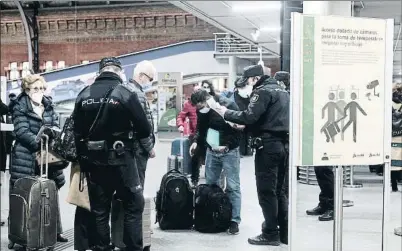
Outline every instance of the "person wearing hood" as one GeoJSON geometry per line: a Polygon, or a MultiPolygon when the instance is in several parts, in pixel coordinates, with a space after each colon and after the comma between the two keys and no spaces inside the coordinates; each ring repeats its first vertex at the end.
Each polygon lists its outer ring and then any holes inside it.
{"type": "Polygon", "coordinates": [[[288,183],[288,163],[287,163],[289,152],[289,112],[290,100],[289,93],[273,78],[267,75],[261,65],[255,65],[245,68],[241,82],[245,82],[253,88],[250,97],[250,102],[246,110],[240,111],[229,110],[227,107],[220,107],[216,109],[224,118],[227,121],[251,127],[254,136],[252,146],[256,149],[255,160],[255,167],[256,183],[259,203],[262,209],[265,221],[262,226],[262,233],[255,237],[249,238],[248,242],[253,245],[266,245],[279,246],[281,242],[287,245],[288,241],[288,201],[287,197],[288,183]]]}
{"type": "MultiPolygon", "coordinates": [[[[27,76],[22,79],[21,90],[21,94],[14,100],[10,103],[13,125],[14,123],[15,143],[11,155],[10,178],[10,191],[16,180],[25,177],[39,175],[39,166],[36,160],[36,154],[40,149],[40,143],[36,141],[36,137],[42,125],[59,127],[58,118],[50,98],[44,95],[46,82],[42,76],[36,74],[27,76]]],[[[49,170],[48,178],[54,180],[59,190],[65,183],[65,177],[62,170],[53,171],[49,170]]],[[[59,212],[58,216],[57,242],[66,242],[69,240],[62,236],[62,228],[59,212]]]]}

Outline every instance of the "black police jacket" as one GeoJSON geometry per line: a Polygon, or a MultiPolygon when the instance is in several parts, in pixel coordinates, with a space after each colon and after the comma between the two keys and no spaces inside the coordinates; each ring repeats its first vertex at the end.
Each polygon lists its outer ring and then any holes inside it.
{"type": "Polygon", "coordinates": [[[267,76],[263,76],[254,87],[250,98],[250,102],[247,109],[243,111],[239,111],[227,110],[224,117],[227,120],[239,124],[248,125],[252,126],[254,135],[257,136],[266,133],[271,133],[275,135],[286,135],[289,131],[289,111],[290,99],[289,94],[283,87],[279,86],[276,80],[267,76]]]}
{"type": "Polygon", "coordinates": [[[148,138],[152,131],[143,108],[135,91],[130,89],[130,86],[123,84],[121,79],[117,74],[110,72],[104,72],[98,76],[93,84],[85,88],[77,97],[74,110],[74,129],[76,136],[76,140],[83,139],[87,137],[90,128],[98,112],[102,102],[106,102],[104,109],[92,134],[89,140],[105,140],[110,141],[119,140],[123,140],[124,136],[119,135],[129,135],[125,133],[133,132],[136,139],[148,138]],[[109,98],[103,99],[107,91],[115,85],[115,89],[110,93],[109,98]]]}
{"type": "MultiPolygon", "coordinates": [[[[213,129],[219,132],[220,138],[220,146],[226,146],[230,150],[234,149],[239,147],[240,135],[241,132],[228,124],[217,112],[212,109],[208,113],[204,114],[197,113],[197,129],[194,138],[199,146],[205,142],[206,142],[207,134],[209,128],[213,129]]],[[[236,103],[229,99],[219,95],[215,94],[213,97],[221,106],[225,106],[231,109],[238,110],[236,103]]],[[[211,147],[207,143],[206,144],[210,149],[211,147]]]]}

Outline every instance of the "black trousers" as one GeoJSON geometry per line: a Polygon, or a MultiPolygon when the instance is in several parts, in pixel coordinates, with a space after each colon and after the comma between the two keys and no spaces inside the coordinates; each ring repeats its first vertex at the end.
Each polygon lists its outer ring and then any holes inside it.
{"type": "Polygon", "coordinates": [[[319,195],[319,206],[325,209],[329,210],[333,210],[334,208],[334,178],[333,167],[329,166],[319,166],[314,168],[317,180],[319,186],[321,191],[319,195]]]}
{"type": "Polygon", "coordinates": [[[92,164],[82,163],[87,165],[85,170],[89,170],[88,181],[88,187],[91,210],[95,218],[95,232],[97,249],[102,250],[107,249],[110,243],[110,229],[109,222],[110,218],[111,204],[114,193],[123,201],[124,217],[124,233],[123,240],[126,246],[126,251],[143,251],[142,221],[142,215],[144,207],[144,200],[135,158],[133,153],[126,152],[121,161],[121,165],[103,166],[97,166],[92,164]]]}
{"type": "Polygon", "coordinates": [[[255,172],[258,197],[260,206],[261,206],[265,221],[262,228],[262,233],[268,238],[274,240],[278,239],[278,225],[282,235],[287,236],[288,226],[288,172],[288,151],[284,142],[280,140],[272,139],[263,139],[263,149],[256,149],[255,160],[255,172]]]}
{"type": "MultiPolygon", "coordinates": [[[[194,182],[198,182],[200,177],[200,168],[202,164],[205,160],[206,153],[206,149],[204,145],[198,145],[192,157],[191,158],[191,181],[194,182]]],[[[193,142],[194,144],[194,138],[193,136],[189,136],[190,146],[193,142]]]]}
{"type": "Polygon", "coordinates": [[[88,250],[93,248],[96,244],[96,223],[94,214],[89,211],[85,209],[80,207],[76,207],[74,222],[74,250],[88,250]]]}
{"type": "Polygon", "coordinates": [[[147,167],[147,163],[149,159],[149,155],[147,154],[141,153],[137,153],[135,157],[139,176],[142,187],[144,188],[145,182],[146,171],[147,167]]]}
{"type": "MultiPolygon", "coordinates": [[[[400,171],[391,171],[391,183],[392,189],[397,190],[398,186],[398,181],[401,177],[402,172],[400,171]]],[[[382,174],[384,170],[384,165],[380,164],[382,165],[370,165],[370,168],[374,168],[375,169],[377,174],[382,174]]]]}
{"type": "Polygon", "coordinates": [[[253,150],[250,146],[250,140],[251,136],[250,133],[246,132],[242,132],[240,138],[239,146],[240,154],[243,156],[249,156],[253,155],[253,150]]]}

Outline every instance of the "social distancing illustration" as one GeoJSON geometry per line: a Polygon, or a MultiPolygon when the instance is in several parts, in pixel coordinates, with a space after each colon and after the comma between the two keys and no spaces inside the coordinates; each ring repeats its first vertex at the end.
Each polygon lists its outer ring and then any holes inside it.
{"type": "MultiPolygon", "coordinates": [[[[359,90],[351,86],[349,92],[349,96],[347,96],[345,90],[341,89],[330,89],[328,96],[329,101],[324,106],[322,109],[322,119],[326,121],[319,132],[324,134],[328,143],[335,143],[339,134],[340,140],[345,141],[345,132],[348,130],[352,130],[352,136],[353,142],[357,142],[358,138],[358,129],[357,125],[359,116],[367,116],[365,109],[359,103],[359,90]],[[348,102],[344,99],[348,98],[348,102]]],[[[375,89],[379,84],[378,80],[370,82],[367,86],[368,90],[373,90],[373,97],[379,97],[379,93],[375,89]]],[[[365,97],[368,97],[367,93],[365,97]]]]}

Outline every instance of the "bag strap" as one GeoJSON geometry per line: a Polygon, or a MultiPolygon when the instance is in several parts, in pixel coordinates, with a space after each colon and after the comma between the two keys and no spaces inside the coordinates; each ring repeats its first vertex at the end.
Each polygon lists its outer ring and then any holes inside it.
{"type": "MultiPolygon", "coordinates": [[[[89,138],[93,133],[96,128],[97,128],[99,119],[102,112],[103,111],[106,104],[106,102],[102,102],[100,107],[94,120],[90,128],[86,137],[86,139],[90,139],[89,138]]],[[[117,85],[113,85],[108,91],[107,90],[103,98],[103,100],[106,100],[114,89],[118,86],[117,85]]]]}

